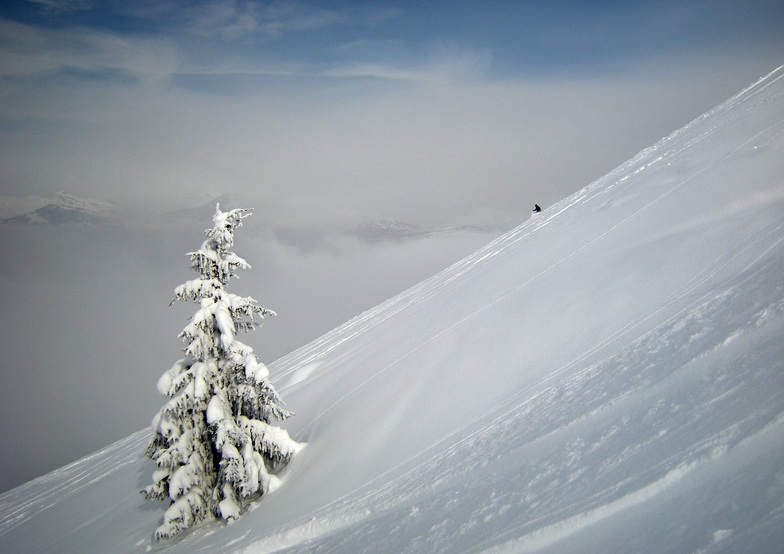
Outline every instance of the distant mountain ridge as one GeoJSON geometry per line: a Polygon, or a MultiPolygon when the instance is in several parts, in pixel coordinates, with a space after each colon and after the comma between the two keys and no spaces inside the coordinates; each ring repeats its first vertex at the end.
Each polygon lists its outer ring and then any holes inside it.
{"type": "Polygon", "coordinates": [[[112,223],[117,215],[121,210],[119,206],[108,201],[81,198],[63,191],[59,191],[54,199],[35,197],[23,199],[0,199],[5,213],[23,210],[22,213],[16,214],[0,219],[0,223],[49,225],[56,226],[66,224],[108,225],[112,223]]]}
{"type": "Polygon", "coordinates": [[[411,224],[388,218],[367,221],[358,225],[348,233],[371,242],[377,242],[393,240],[398,241],[418,238],[461,231],[482,231],[482,228],[468,225],[439,228],[432,228],[411,224]]]}
{"type": "MultiPolygon", "coordinates": [[[[113,202],[105,200],[82,198],[61,190],[55,198],[38,196],[20,197],[0,197],[0,224],[39,225],[59,226],[66,224],[78,224],[99,226],[124,224],[141,219],[146,220],[145,216],[113,202]]],[[[459,232],[484,232],[487,228],[469,225],[461,225],[435,228],[403,222],[392,218],[369,219],[353,227],[338,228],[333,232],[354,237],[372,243],[391,241],[403,241],[459,232]]],[[[192,207],[186,207],[164,212],[156,216],[159,220],[180,225],[194,221],[209,221],[218,202],[224,207],[236,204],[249,204],[226,195],[220,195],[192,207]]],[[[316,242],[325,232],[321,229],[277,229],[279,236],[291,242],[316,242]]]]}

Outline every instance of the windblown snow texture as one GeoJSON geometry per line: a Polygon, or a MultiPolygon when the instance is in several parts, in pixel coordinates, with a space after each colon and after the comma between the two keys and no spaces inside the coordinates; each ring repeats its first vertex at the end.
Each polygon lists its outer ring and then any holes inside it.
{"type": "MultiPolygon", "coordinates": [[[[547,209],[466,259],[270,365],[271,379],[298,417],[287,426],[294,439],[308,443],[282,474],[282,484],[230,526],[214,523],[200,527],[165,548],[173,552],[247,551],[346,552],[611,552],[772,552],[784,545],[784,123],[784,69],[778,70],[579,192],[547,209]]],[[[142,453],[150,433],[144,430],[106,449],[0,496],[0,551],[134,552],[149,547],[160,515],[135,494],[150,469],[142,453]]]]}

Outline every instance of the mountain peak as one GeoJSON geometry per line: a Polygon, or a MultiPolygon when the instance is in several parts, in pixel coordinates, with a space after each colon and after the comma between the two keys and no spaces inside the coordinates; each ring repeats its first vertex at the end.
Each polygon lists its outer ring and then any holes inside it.
{"type": "Polygon", "coordinates": [[[111,202],[100,200],[82,198],[61,190],[54,199],[41,197],[11,198],[7,197],[0,199],[0,204],[7,216],[0,219],[0,223],[33,224],[40,224],[56,226],[66,224],[110,225],[120,210],[119,206],[111,202]]]}

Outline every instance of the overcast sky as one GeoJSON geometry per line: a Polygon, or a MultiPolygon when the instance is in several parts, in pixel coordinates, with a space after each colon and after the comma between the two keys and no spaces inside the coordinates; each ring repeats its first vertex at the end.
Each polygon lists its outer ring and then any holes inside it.
{"type": "Polygon", "coordinates": [[[545,207],[574,192],[784,63],[784,4],[780,1],[450,1],[298,1],[34,0],[0,4],[0,206],[2,219],[49,201],[60,191],[116,204],[116,223],[109,227],[4,224],[0,228],[0,282],[3,286],[1,336],[0,441],[15,447],[3,450],[0,492],[90,452],[148,424],[163,400],[155,391],[156,378],[176,361],[181,346],[176,339],[190,307],[167,307],[173,288],[189,277],[183,253],[198,247],[216,198],[226,207],[254,207],[253,222],[238,232],[237,251],[253,264],[237,292],[252,295],[281,314],[246,340],[267,363],[450,264],[527,218],[534,201],[545,207]],[[469,229],[401,241],[378,241],[351,230],[382,217],[430,228],[473,226],[469,229]]]}

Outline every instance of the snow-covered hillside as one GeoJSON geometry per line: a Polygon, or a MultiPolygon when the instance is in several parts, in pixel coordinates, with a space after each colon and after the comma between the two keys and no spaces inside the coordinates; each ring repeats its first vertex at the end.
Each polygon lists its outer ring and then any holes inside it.
{"type": "Polygon", "coordinates": [[[0,552],[129,552],[150,549],[175,552],[277,551],[316,552],[716,552],[775,552],[784,545],[784,69],[780,69],[574,195],[545,210],[466,259],[270,365],[276,387],[296,415],[286,424],[293,437],[308,443],[282,474],[283,484],[230,526],[212,522],[168,544],[151,542],[165,506],[145,501],[137,491],[148,482],[154,466],[142,455],[151,432],[145,429],[95,454],[0,496],[0,552]]]}

